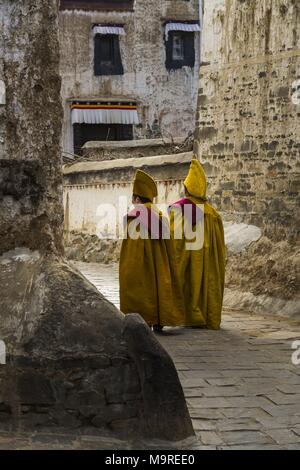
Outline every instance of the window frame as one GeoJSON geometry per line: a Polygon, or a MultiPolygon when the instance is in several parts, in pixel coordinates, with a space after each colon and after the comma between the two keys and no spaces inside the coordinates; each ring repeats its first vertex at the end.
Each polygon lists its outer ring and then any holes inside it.
{"type": "Polygon", "coordinates": [[[119,35],[113,34],[106,35],[100,34],[94,34],[94,76],[107,76],[122,75],[124,74],[124,70],[122,62],[120,46],[120,42],[119,35]],[[111,64],[107,62],[106,64],[101,58],[101,39],[103,42],[106,38],[112,41],[112,60],[111,64]]]}
{"type": "Polygon", "coordinates": [[[195,64],[195,32],[180,31],[176,30],[177,31],[170,31],[168,35],[168,39],[165,40],[166,50],[166,66],[167,70],[175,70],[180,69],[185,66],[189,67],[194,68],[195,64]],[[184,46],[184,56],[183,60],[173,60],[173,52],[174,36],[179,36],[177,35],[182,35],[184,46]]]}
{"type": "Polygon", "coordinates": [[[185,60],[185,56],[184,39],[181,33],[179,32],[175,32],[174,30],[172,45],[172,61],[183,61],[185,60]],[[178,46],[178,52],[180,48],[180,54],[181,58],[176,57],[175,59],[174,55],[175,51],[175,42],[176,38],[179,38],[180,40],[179,44],[177,45],[176,46],[178,46]]]}

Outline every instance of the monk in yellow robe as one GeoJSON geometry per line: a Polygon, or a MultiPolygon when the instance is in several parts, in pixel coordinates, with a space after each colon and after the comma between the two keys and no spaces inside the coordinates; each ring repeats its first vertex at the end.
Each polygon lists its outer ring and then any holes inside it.
{"type": "Polygon", "coordinates": [[[182,293],[178,277],[174,244],[170,236],[170,230],[168,218],[164,217],[152,202],[157,195],[157,187],[155,181],[145,172],[138,170],[135,176],[132,200],[134,207],[125,218],[125,238],[122,243],[119,272],[120,284],[120,308],[123,313],[139,313],[148,325],[156,331],[160,331],[165,326],[179,326],[185,324],[182,293]]]}
{"type": "Polygon", "coordinates": [[[175,245],[179,274],[182,285],[184,297],[186,321],[186,326],[203,327],[210,329],[220,329],[225,275],[225,248],[223,224],[220,216],[214,208],[207,202],[206,195],[207,183],[204,171],[198,160],[192,159],[189,173],[184,183],[186,197],[176,202],[169,207],[171,230],[175,245]]]}

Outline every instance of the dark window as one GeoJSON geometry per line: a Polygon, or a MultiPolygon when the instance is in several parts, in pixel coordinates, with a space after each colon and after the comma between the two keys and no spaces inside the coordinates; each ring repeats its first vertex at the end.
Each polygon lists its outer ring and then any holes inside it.
{"type": "Polygon", "coordinates": [[[194,67],[195,63],[195,54],[194,33],[190,32],[186,32],[170,31],[168,37],[168,41],[166,41],[166,68],[169,70],[182,68],[184,66],[194,67]]]}
{"type": "Polygon", "coordinates": [[[124,72],[122,64],[119,41],[119,35],[107,35],[95,34],[94,61],[94,72],[96,76],[103,75],[122,75],[124,72]]]}
{"type": "Polygon", "coordinates": [[[111,124],[74,124],[73,128],[74,130],[74,153],[78,155],[82,155],[82,148],[85,143],[91,141],[112,141],[129,140],[133,140],[133,125],[111,124]]]}

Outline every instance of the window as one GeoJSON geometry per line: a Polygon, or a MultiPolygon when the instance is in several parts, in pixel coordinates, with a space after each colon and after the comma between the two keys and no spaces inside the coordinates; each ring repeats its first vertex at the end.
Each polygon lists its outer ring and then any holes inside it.
{"type": "Polygon", "coordinates": [[[172,51],[172,60],[175,61],[183,61],[184,59],[184,39],[182,35],[183,34],[175,33],[174,34],[173,38],[172,51]]]}
{"type": "Polygon", "coordinates": [[[91,141],[112,141],[129,140],[133,140],[133,125],[113,124],[91,124],[77,123],[73,125],[74,133],[74,153],[77,155],[82,155],[82,148],[85,143],[91,141]]]}
{"type": "Polygon", "coordinates": [[[122,64],[121,57],[119,41],[119,36],[114,34],[96,34],[94,39],[95,43],[94,54],[94,72],[96,76],[105,75],[122,75],[124,72],[122,64]]]}
{"type": "Polygon", "coordinates": [[[168,39],[166,42],[166,68],[169,70],[182,68],[184,66],[194,67],[195,63],[195,53],[194,34],[193,32],[175,31],[171,31],[168,35],[168,39]]]}

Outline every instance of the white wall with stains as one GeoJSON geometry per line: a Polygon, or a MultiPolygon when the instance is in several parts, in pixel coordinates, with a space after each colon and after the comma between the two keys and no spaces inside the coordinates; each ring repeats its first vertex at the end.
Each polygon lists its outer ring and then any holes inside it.
{"type": "Polygon", "coordinates": [[[152,175],[158,186],[158,196],[154,201],[166,215],[168,205],[184,196],[184,189],[183,182],[187,174],[192,156],[192,152],[181,153],[181,154],[139,158],[123,159],[100,162],[82,162],[69,166],[64,166],[64,192],[65,228],[66,232],[74,231],[111,237],[115,234],[118,238],[119,231],[122,227],[123,219],[131,205],[132,193],[132,184],[136,170],[140,168],[152,175]]]}
{"type": "Polygon", "coordinates": [[[102,99],[111,98],[134,99],[138,102],[140,125],[135,127],[134,138],[156,137],[160,132],[165,137],[184,137],[194,130],[197,99],[200,47],[200,34],[195,32],[195,53],[196,59],[194,68],[186,67],[169,73],[165,66],[164,22],[168,20],[185,21],[199,20],[199,0],[136,0],[135,12],[119,12],[83,11],[73,10],[60,12],[60,37],[61,51],[60,68],[62,79],[62,96],[64,109],[63,141],[62,146],[65,151],[73,152],[73,140],[69,100],[74,99],[102,99]],[[124,74],[119,76],[94,76],[93,60],[94,56],[94,44],[92,30],[92,25],[97,23],[110,24],[125,24],[126,36],[120,36],[120,43],[124,74]]]}

